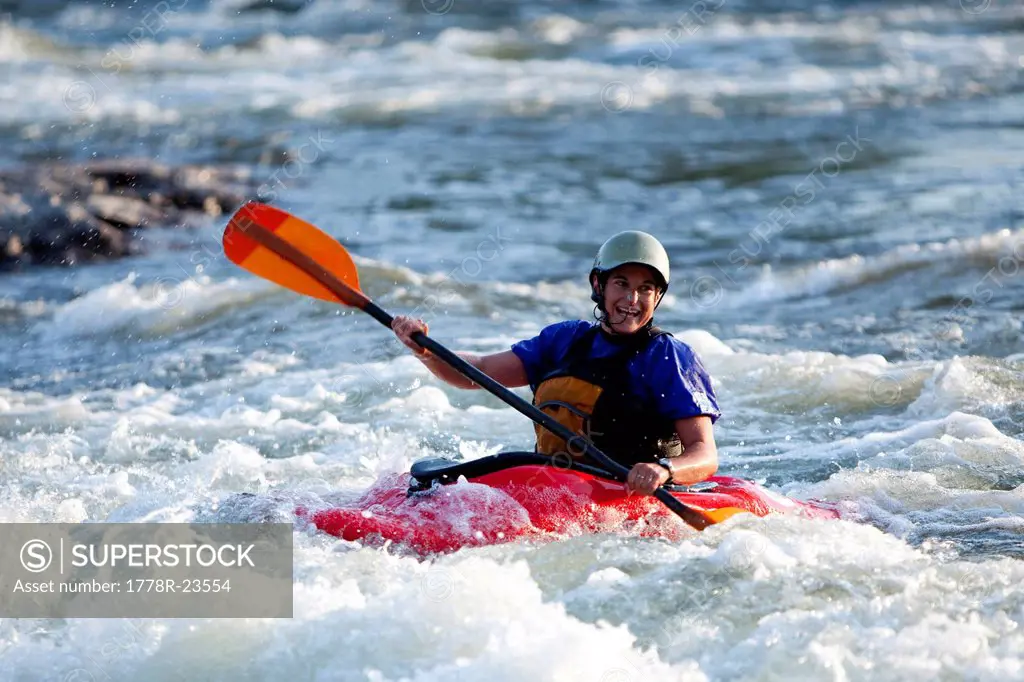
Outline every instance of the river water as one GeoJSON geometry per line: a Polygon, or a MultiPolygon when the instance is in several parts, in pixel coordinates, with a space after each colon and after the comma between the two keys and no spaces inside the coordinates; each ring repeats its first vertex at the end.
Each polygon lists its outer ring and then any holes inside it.
{"type": "MultiPolygon", "coordinates": [[[[77,2],[0,1],[0,166],[111,157],[237,164],[250,170],[260,195],[333,233],[357,256],[363,289],[389,312],[424,316],[437,340],[461,351],[495,352],[559,319],[591,317],[585,274],[599,242],[620,229],[644,229],[663,239],[673,260],[673,282],[657,321],[699,351],[715,380],[724,414],[716,429],[724,473],[756,479],[781,494],[838,502],[847,521],[738,518],[677,543],[612,534],[471,549],[429,562],[296,529],[294,620],[0,620],[0,669],[7,680],[580,680],[1003,680],[1024,677],[1024,442],[1024,212],[1024,6],[1014,2],[600,1],[582,3],[427,0],[77,2]]],[[[472,457],[531,446],[530,422],[490,396],[441,386],[369,317],[291,294],[225,263],[219,244],[224,219],[143,235],[145,255],[105,264],[4,274],[0,281],[0,521],[290,520],[292,504],[354,494],[425,455],[472,457]],[[222,506],[237,492],[255,493],[249,504],[222,506]]]]}

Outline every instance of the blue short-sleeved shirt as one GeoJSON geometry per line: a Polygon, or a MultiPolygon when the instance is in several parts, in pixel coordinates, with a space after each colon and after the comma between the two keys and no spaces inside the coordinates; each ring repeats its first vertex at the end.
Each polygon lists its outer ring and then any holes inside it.
{"type": "MultiPolygon", "coordinates": [[[[653,340],[648,347],[629,362],[632,392],[642,402],[656,407],[661,417],[672,420],[707,415],[715,423],[721,414],[710,378],[697,354],[686,344],[668,335],[660,335],[653,340]]],[[[511,349],[524,364],[530,386],[535,391],[542,376],[556,367],[566,355],[573,342],[595,325],[587,321],[575,320],[552,324],[542,330],[536,337],[515,343],[511,349]]],[[[620,347],[613,345],[599,333],[595,338],[590,358],[606,357],[622,351],[620,347]]]]}

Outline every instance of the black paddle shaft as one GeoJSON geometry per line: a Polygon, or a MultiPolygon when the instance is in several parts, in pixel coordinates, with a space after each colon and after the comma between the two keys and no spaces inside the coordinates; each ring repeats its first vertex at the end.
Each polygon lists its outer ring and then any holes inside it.
{"type": "MultiPolygon", "coordinates": [[[[623,481],[628,477],[629,469],[614,461],[581,435],[574,434],[565,426],[522,398],[422,332],[415,332],[411,337],[417,344],[436,355],[460,373],[536,423],[542,426],[566,442],[568,446],[578,445],[582,451],[623,481]]],[[[705,516],[683,504],[666,490],[659,487],[653,494],[672,511],[697,530],[702,530],[711,523],[705,516]]],[[[362,309],[388,328],[392,327],[393,317],[370,300],[362,309]]]]}

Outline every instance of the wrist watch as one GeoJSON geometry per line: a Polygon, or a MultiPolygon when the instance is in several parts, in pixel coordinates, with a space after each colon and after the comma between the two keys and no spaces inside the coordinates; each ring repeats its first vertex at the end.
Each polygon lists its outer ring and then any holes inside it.
{"type": "Polygon", "coordinates": [[[671,481],[673,476],[673,471],[670,458],[663,457],[657,460],[657,464],[663,467],[668,471],[671,481]]]}

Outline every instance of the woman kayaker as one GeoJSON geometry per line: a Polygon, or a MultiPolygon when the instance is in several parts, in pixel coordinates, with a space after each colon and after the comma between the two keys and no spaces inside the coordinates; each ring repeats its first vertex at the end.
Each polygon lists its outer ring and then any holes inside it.
{"type": "MultiPolygon", "coordinates": [[[[508,351],[482,356],[460,352],[463,359],[508,388],[531,386],[535,405],[577,434],[589,440],[611,458],[630,468],[626,486],[635,493],[650,494],[667,481],[691,485],[715,474],[718,462],[712,424],[721,416],[710,379],[698,356],[689,346],[653,325],[653,316],[670,283],[669,257],[658,239],[641,231],[626,231],[612,237],[601,246],[589,276],[598,324],[575,319],[546,326],[536,337],[515,343],[508,351]]],[[[411,337],[416,331],[428,332],[425,321],[398,315],[391,328],[437,378],[459,388],[474,389],[478,386],[414,342],[411,337]]],[[[582,448],[537,426],[537,451],[552,456],[582,456],[582,448]]]]}

